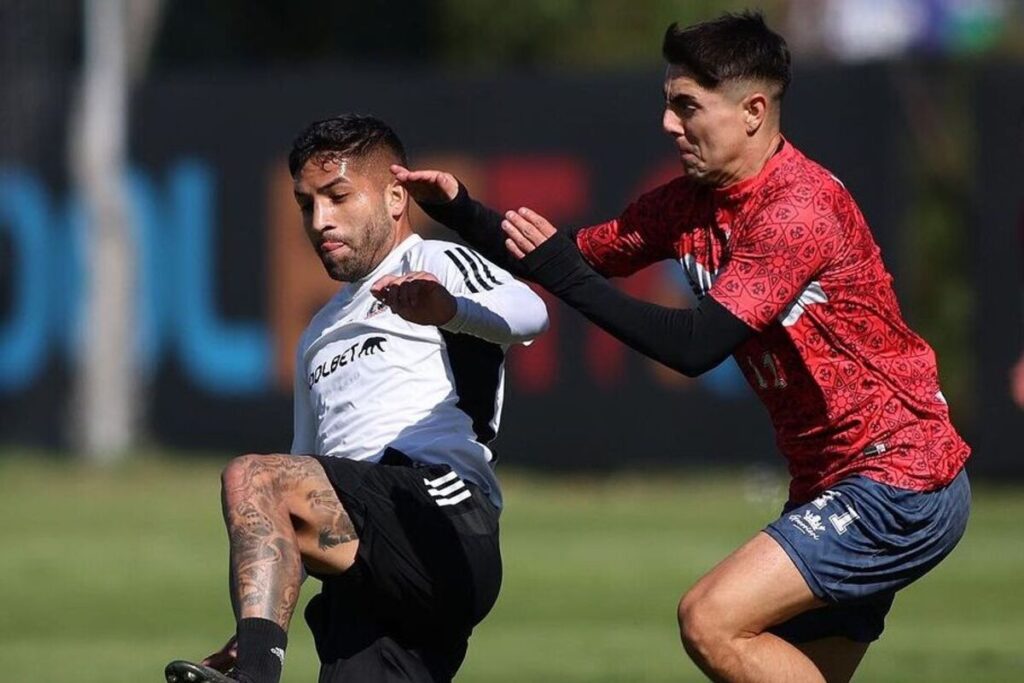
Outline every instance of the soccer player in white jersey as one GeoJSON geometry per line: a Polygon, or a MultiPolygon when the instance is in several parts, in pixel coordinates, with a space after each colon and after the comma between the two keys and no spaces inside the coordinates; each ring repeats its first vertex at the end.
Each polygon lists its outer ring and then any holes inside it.
{"type": "Polygon", "coordinates": [[[345,115],[313,123],[297,137],[288,161],[306,232],[331,278],[346,283],[313,319],[298,344],[292,455],[247,455],[234,459],[223,472],[223,510],[230,541],[230,591],[237,624],[236,634],[222,650],[198,664],[174,661],[165,670],[169,683],[227,682],[278,683],[283,665],[287,631],[305,572],[322,580],[324,588],[305,611],[322,665],[320,683],[382,681],[449,682],[463,661],[472,628],[490,611],[502,581],[497,524],[502,501],[488,444],[497,432],[502,402],[504,353],[511,343],[527,343],[547,328],[547,313],[541,300],[527,287],[468,248],[453,243],[420,239],[410,228],[408,193],[389,173],[389,164],[407,164],[402,143],[385,123],[373,117],[345,115]]]}

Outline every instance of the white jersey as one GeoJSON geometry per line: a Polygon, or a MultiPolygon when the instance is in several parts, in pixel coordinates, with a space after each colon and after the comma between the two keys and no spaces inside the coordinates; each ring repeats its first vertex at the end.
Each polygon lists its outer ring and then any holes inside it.
{"type": "Polygon", "coordinates": [[[544,303],[529,288],[469,248],[449,242],[422,239],[414,234],[402,242],[366,277],[343,287],[314,317],[298,343],[294,397],[294,436],[291,453],[322,455],[374,461],[390,446],[423,463],[450,465],[459,476],[478,485],[500,509],[502,496],[492,469],[493,454],[487,445],[498,431],[503,399],[504,355],[510,343],[530,341],[548,326],[544,303]],[[444,328],[414,324],[401,318],[371,296],[371,285],[382,276],[404,274],[415,271],[431,272],[456,298],[459,312],[444,328]]]}

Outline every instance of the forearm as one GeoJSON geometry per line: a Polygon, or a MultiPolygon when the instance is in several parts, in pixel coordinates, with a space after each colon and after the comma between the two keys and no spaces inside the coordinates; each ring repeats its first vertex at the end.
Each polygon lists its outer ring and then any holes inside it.
{"type": "Polygon", "coordinates": [[[476,294],[467,294],[456,297],[457,311],[453,319],[441,327],[447,331],[475,336],[502,345],[527,342],[538,336],[547,329],[548,319],[546,308],[541,299],[523,284],[507,284],[493,290],[476,294]]]}
{"type": "Polygon", "coordinates": [[[706,297],[696,309],[674,309],[635,299],[618,290],[586,264],[564,236],[555,236],[545,242],[522,261],[533,279],[592,321],[635,350],[688,376],[697,376],[718,365],[755,332],[710,297],[706,297]]]}

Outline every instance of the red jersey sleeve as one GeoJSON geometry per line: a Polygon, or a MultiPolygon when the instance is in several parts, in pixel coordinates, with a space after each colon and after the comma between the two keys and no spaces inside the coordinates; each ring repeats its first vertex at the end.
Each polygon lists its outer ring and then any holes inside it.
{"type": "Polygon", "coordinates": [[[788,305],[797,299],[810,282],[816,279],[822,269],[838,252],[842,239],[842,230],[835,211],[816,212],[813,202],[797,205],[787,197],[772,202],[752,216],[750,222],[735,234],[735,242],[729,245],[729,254],[710,291],[712,297],[753,329],[760,332],[770,325],[788,305]]]}
{"type": "Polygon", "coordinates": [[[655,262],[677,256],[675,246],[678,236],[685,227],[685,215],[691,203],[691,184],[684,178],[678,178],[643,195],[629,206],[618,218],[579,230],[576,234],[576,243],[583,256],[594,269],[606,276],[624,276],[629,275],[655,262]]]}

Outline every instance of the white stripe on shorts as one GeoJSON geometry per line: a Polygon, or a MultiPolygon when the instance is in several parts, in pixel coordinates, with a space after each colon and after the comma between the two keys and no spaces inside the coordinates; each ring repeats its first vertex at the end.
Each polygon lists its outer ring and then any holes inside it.
{"type": "Polygon", "coordinates": [[[443,499],[437,499],[436,501],[439,506],[449,506],[454,505],[470,497],[471,495],[471,491],[467,489],[454,497],[443,499]]]}
{"type": "Polygon", "coordinates": [[[424,479],[429,495],[433,497],[439,506],[451,506],[469,498],[471,494],[464,481],[460,479],[454,470],[434,480],[424,479]]]}
{"type": "Polygon", "coordinates": [[[465,484],[460,478],[452,484],[443,489],[429,488],[428,493],[434,497],[445,497],[465,487],[465,484]]]}
{"type": "Polygon", "coordinates": [[[450,471],[450,472],[436,479],[432,480],[424,479],[424,483],[430,487],[434,488],[458,478],[456,471],[450,471]]]}

